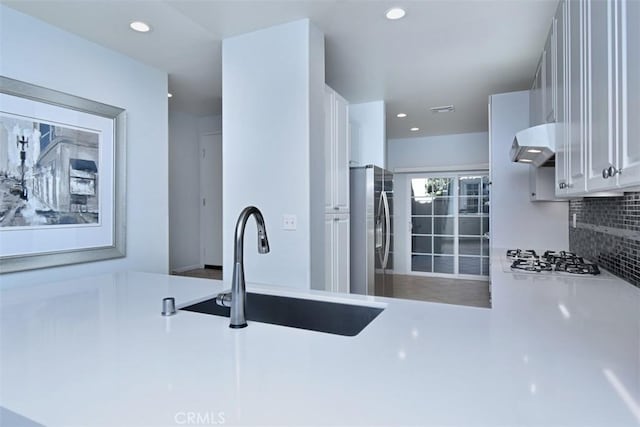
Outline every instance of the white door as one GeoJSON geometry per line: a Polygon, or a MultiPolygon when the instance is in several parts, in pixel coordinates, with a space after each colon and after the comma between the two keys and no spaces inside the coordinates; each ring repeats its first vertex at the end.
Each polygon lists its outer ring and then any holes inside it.
{"type": "MultiPolygon", "coordinates": [[[[201,210],[200,221],[201,257],[203,265],[222,266],[222,134],[207,134],[200,137],[200,182],[201,210]]],[[[182,191],[194,191],[187,188],[182,191]]]]}

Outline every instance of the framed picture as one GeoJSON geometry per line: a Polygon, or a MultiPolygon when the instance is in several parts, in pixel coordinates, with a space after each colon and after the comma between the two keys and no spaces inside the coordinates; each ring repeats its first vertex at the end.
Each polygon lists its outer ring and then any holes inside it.
{"type": "Polygon", "coordinates": [[[0,76],[0,273],[5,273],[124,257],[125,253],[125,194],[126,178],[125,113],[123,109],[0,76]]]}

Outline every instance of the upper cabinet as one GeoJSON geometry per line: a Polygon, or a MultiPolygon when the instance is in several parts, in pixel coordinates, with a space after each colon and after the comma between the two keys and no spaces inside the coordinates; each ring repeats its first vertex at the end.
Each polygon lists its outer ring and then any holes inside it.
{"type": "Polygon", "coordinates": [[[567,3],[561,2],[558,7],[557,13],[554,19],[556,38],[556,62],[554,67],[556,100],[555,108],[556,122],[561,125],[556,127],[555,187],[556,195],[560,197],[565,196],[568,191],[568,127],[563,125],[567,121],[568,113],[568,82],[567,39],[565,31],[567,24],[567,3]]]}
{"type": "MultiPolygon", "coordinates": [[[[619,191],[640,185],[640,144],[637,138],[640,133],[640,122],[637,118],[640,110],[640,25],[640,2],[633,0],[565,0],[560,3],[549,34],[543,57],[551,50],[551,67],[546,67],[542,81],[550,75],[551,84],[546,86],[540,101],[548,105],[542,109],[548,122],[554,116],[557,123],[556,154],[556,195],[568,197],[590,195],[607,191],[619,191]]],[[[543,68],[547,65],[546,60],[541,60],[543,68]]]]}
{"type": "Polygon", "coordinates": [[[544,116],[545,99],[544,98],[546,85],[545,84],[546,77],[545,72],[546,69],[545,64],[545,55],[544,52],[539,61],[531,88],[530,93],[530,111],[529,109],[530,126],[536,126],[545,123],[544,116]]]}
{"type": "Polygon", "coordinates": [[[341,213],[349,211],[349,138],[348,105],[346,100],[331,88],[326,85],[325,90],[325,204],[325,213],[341,213]]]}
{"type": "MultiPolygon", "coordinates": [[[[640,27],[640,3],[636,0],[629,0],[622,2],[616,2],[614,15],[618,24],[615,29],[618,49],[616,53],[618,60],[618,65],[616,78],[619,86],[617,124],[618,128],[617,155],[617,164],[611,165],[619,170],[617,175],[619,187],[626,187],[640,185],[640,27]]],[[[615,169],[611,169],[614,174],[615,169]]]]}

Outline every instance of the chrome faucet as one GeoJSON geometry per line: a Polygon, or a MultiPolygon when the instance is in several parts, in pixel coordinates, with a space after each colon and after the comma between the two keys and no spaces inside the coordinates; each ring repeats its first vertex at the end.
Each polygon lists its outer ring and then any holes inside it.
{"type": "Polygon", "coordinates": [[[243,328],[247,326],[245,314],[246,292],[243,261],[243,253],[244,235],[246,223],[250,216],[254,215],[256,220],[258,233],[258,253],[263,254],[268,253],[270,250],[265,226],[264,219],[259,209],[253,206],[247,206],[240,214],[236,224],[235,233],[234,256],[234,266],[231,293],[220,293],[216,299],[217,304],[225,306],[230,306],[230,328],[243,328]]]}

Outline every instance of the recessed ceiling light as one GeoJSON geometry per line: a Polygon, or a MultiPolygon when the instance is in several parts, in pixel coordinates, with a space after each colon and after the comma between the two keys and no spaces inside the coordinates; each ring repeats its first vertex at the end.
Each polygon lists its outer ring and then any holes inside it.
{"type": "Polygon", "coordinates": [[[413,132],[419,131],[419,128],[418,127],[414,127],[409,130],[413,132]]]}
{"type": "Polygon", "coordinates": [[[386,18],[390,20],[395,20],[400,19],[404,17],[406,13],[404,9],[400,8],[390,8],[385,14],[386,18]]]}
{"type": "Polygon", "coordinates": [[[152,29],[151,28],[147,23],[140,21],[134,21],[130,23],[130,28],[135,31],[144,33],[148,32],[152,29]]]}
{"type": "Polygon", "coordinates": [[[445,105],[447,106],[443,106],[431,107],[430,110],[434,113],[440,113],[453,112],[455,111],[455,107],[452,105],[445,105]]]}
{"type": "Polygon", "coordinates": [[[541,153],[542,151],[543,150],[535,149],[528,149],[527,152],[529,153],[538,154],[536,153],[541,153]]]}
{"type": "Polygon", "coordinates": [[[530,163],[533,161],[529,159],[520,159],[517,161],[526,163],[530,163]]]}
{"type": "Polygon", "coordinates": [[[168,94],[168,98],[172,98],[173,97],[172,93],[168,93],[167,96],[168,94]]]}
{"type": "Polygon", "coordinates": [[[405,113],[398,113],[397,116],[399,118],[406,118],[407,116],[407,114],[405,113]]]}

